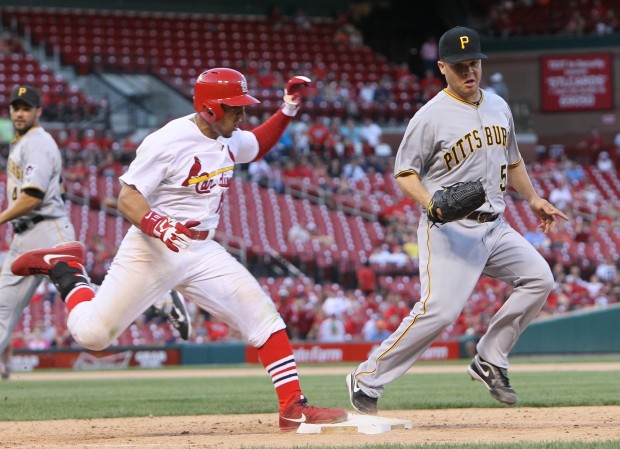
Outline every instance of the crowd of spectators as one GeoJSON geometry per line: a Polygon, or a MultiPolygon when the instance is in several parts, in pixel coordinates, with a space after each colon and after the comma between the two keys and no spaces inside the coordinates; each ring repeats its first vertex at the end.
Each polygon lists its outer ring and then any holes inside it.
{"type": "MultiPolygon", "coordinates": [[[[420,297],[417,257],[418,251],[414,215],[401,211],[384,216],[384,238],[376,243],[365,262],[356,268],[355,285],[343,284],[319,279],[261,278],[260,282],[272,297],[288,324],[288,331],[293,339],[331,342],[361,339],[375,341],[392,332],[420,297]]],[[[605,257],[577,252],[571,253],[567,248],[587,248],[596,246],[596,236],[609,235],[620,228],[620,203],[617,198],[602,196],[590,177],[608,173],[610,182],[618,182],[611,190],[620,196],[617,167],[607,151],[600,151],[596,166],[586,167],[555,150],[550,156],[529,166],[533,181],[539,184],[553,202],[572,218],[556,232],[547,235],[530,228],[524,235],[547,259],[552,267],[556,284],[540,315],[553,315],[588,307],[605,307],[620,301],[620,260],[617,253],[605,252],[605,257]]],[[[297,137],[291,137],[291,147],[271,157],[271,161],[263,168],[265,173],[288,182],[289,177],[324,177],[323,187],[337,193],[342,187],[341,180],[349,176],[366,176],[374,170],[389,171],[393,162],[391,157],[377,157],[370,146],[366,156],[363,149],[367,141],[359,149],[360,154],[335,151],[331,153],[322,146],[313,148],[309,145],[296,146],[297,137]],[[354,175],[358,166],[364,167],[358,175],[354,175]]],[[[443,333],[442,338],[457,338],[464,335],[483,335],[490,318],[510,294],[510,287],[494,280],[483,277],[459,319],[443,333]]],[[[238,338],[225,324],[192,306],[194,321],[194,342],[223,341],[238,338]]],[[[115,251],[99,236],[87,242],[92,256],[91,275],[94,280],[102,280],[115,251]]],[[[163,342],[178,341],[175,335],[161,330],[167,326],[166,321],[147,315],[135,324],[132,331],[136,335],[150,335],[146,340],[163,342]]],[[[303,223],[288,230],[288,240],[316,240],[326,247],[334,243],[329,235],[321,235],[313,224],[303,223]]],[[[369,122],[343,122],[323,118],[320,122],[328,133],[356,134],[355,128],[360,128],[369,122]]],[[[42,345],[41,335],[52,335],[41,323],[30,323],[28,340],[23,343],[25,347],[42,345]]],[[[81,151],[74,154],[83,155],[67,167],[68,177],[75,176],[76,167],[85,166],[91,152],[81,151]]],[[[54,333],[60,338],[50,339],[48,345],[70,345],[71,341],[62,327],[54,333]]],[[[246,176],[254,181],[264,181],[250,163],[246,176]]],[[[289,131],[292,136],[305,134],[302,130],[292,127],[289,131]]],[[[312,126],[313,120],[300,121],[299,128],[312,126]]]]}
{"type": "MultiPolygon", "coordinates": [[[[422,48],[428,63],[423,77],[416,76],[404,65],[376,79],[336,78],[321,60],[299,66],[316,82],[308,97],[310,108],[324,104],[343,106],[328,113],[302,114],[285,132],[273,151],[263,160],[243,167],[241,176],[282,193],[288,188],[309,188],[328,205],[336,207],[339,201],[354,194],[356,183],[392,171],[395,149],[383,140],[381,125],[401,124],[444,85],[436,72],[435,39],[430,35],[422,48]],[[395,116],[378,111],[377,106],[388,106],[404,99],[414,106],[397,124],[395,116]]],[[[326,282],[322,279],[262,278],[260,283],[271,294],[286,322],[292,339],[330,342],[356,340],[378,341],[391,334],[420,297],[417,257],[418,250],[412,202],[402,199],[376,217],[385,229],[384,237],[355,270],[355,286],[326,282]]],[[[530,166],[532,178],[546,189],[550,200],[571,217],[570,223],[548,236],[530,228],[524,235],[547,259],[553,268],[555,287],[540,315],[553,315],[587,307],[605,307],[620,301],[620,270],[618,254],[608,253],[598,258],[586,257],[585,248],[596,243],[596,235],[609,235],[620,228],[620,202],[601,195],[589,176],[589,169],[557,149],[530,166]]],[[[133,158],[137,143],[128,139],[120,140],[104,129],[67,127],[55,133],[66,167],[66,182],[78,182],[94,170],[101,176],[118,177],[133,158]]],[[[483,334],[490,319],[510,294],[510,287],[488,278],[482,278],[459,319],[444,332],[443,338],[483,334]]],[[[19,346],[36,349],[73,344],[65,328],[54,326],[47,312],[43,319],[25,323],[15,337],[19,346]]],[[[44,121],[74,123],[106,106],[76,101],[63,102],[58,98],[78,98],[70,91],[43,92],[46,115],[44,121]]],[[[256,62],[247,66],[248,85],[257,86],[256,97],[277,98],[283,83],[283,75],[265,62],[256,62]]],[[[193,324],[193,342],[224,341],[238,338],[227,325],[192,306],[193,324]]],[[[593,130],[576,149],[598,155],[594,168],[598,174],[609,173],[611,182],[618,180],[617,151],[611,155],[598,130],[593,130]]],[[[578,7],[563,31],[572,33],[599,32],[601,21],[613,30],[617,29],[612,8],[605,8],[601,1],[579,1],[592,7],[588,22],[580,25],[578,7]]],[[[162,331],[168,323],[147,312],[130,330],[137,343],[178,341],[176,334],[162,331]],[[139,340],[148,333],[150,340],[139,340]]],[[[95,282],[102,281],[115,251],[102,236],[94,236],[87,243],[90,252],[89,273],[95,282]]],[[[333,245],[333,237],[319,233],[312,223],[292,227],[288,233],[289,241],[318,241],[321,247],[333,245]]],[[[352,25],[344,18],[334,38],[353,46],[361,44],[360,37],[352,25]]],[[[33,300],[32,308],[40,304],[48,311],[57,298],[52,284],[44,283],[38,300],[33,300]]],[[[496,24],[507,18],[517,2],[503,1],[493,6],[493,19],[496,24]]],[[[301,28],[309,25],[301,9],[293,16],[301,28]]],[[[248,129],[259,122],[248,107],[248,129]]],[[[501,74],[494,74],[494,90],[501,92],[501,74]]],[[[520,34],[519,26],[501,27],[507,33],[520,34]]],[[[534,2],[522,0],[517,7],[528,8],[534,2]]],[[[543,7],[550,7],[553,1],[539,1],[543,7]]],[[[272,12],[276,27],[279,11],[272,12]]]]}
{"type": "Polygon", "coordinates": [[[503,0],[495,2],[488,2],[488,9],[486,13],[490,20],[489,34],[502,37],[525,35],[556,35],[575,36],[594,35],[601,36],[617,33],[620,29],[620,20],[617,15],[619,4],[617,0],[572,0],[568,2],[561,0],[503,0]]]}

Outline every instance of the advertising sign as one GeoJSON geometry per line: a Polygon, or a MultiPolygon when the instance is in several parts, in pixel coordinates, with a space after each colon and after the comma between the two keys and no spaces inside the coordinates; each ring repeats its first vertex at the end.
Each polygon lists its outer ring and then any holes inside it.
{"type": "Polygon", "coordinates": [[[545,112],[603,110],[613,109],[613,59],[610,53],[596,53],[594,54],[546,56],[541,57],[541,110],[545,112]]]}

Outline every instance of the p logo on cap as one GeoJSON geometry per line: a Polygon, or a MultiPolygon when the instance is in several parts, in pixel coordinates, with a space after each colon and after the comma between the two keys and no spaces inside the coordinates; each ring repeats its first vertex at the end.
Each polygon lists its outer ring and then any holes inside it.
{"type": "Polygon", "coordinates": [[[20,101],[27,104],[32,107],[37,108],[41,108],[41,98],[39,93],[34,87],[27,85],[21,85],[15,87],[11,92],[10,99],[9,103],[12,104],[16,101],[20,101]]]}
{"type": "Polygon", "coordinates": [[[439,59],[448,63],[456,63],[468,60],[479,59],[487,59],[486,55],[481,53],[480,37],[476,31],[472,29],[458,26],[449,30],[442,35],[439,41],[438,46],[439,59]]]}

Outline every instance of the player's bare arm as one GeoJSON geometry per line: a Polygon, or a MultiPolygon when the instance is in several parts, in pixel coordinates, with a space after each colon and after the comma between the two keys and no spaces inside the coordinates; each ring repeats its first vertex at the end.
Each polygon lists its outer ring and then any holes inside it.
{"type": "Polygon", "coordinates": [[[533,211],[541,220],[539,226],[545,233],[555,228],[556,216],[568,221],[567,216],[544,199],[538,195],[533,186],[523,163],[509,167],[509,182],[528,203],[533,211]]]}
{"type": "Polygon", "coordinates": [[[401,174],[395,178],[397,184],[405,196],[419,203],[426,208],[432,197],[432,194],[427,191],[422,184],[418,175],[413,172],[407,172],[401,174]]]}
{"type": "MultiPolygon", "coordinates": [[[[432,194],[427,191],[422,184],[418,175],[413,172],[405,172],[395,178],[397,184],[405,196],[419,203],[426,208],[432,199],[432,194]]],[[[440,219],[442,217],[442,212],[438,207],[436,212],[440,219]]]]}
{"type": "Polygon", "coordinates": [[[120,191],[118,201],[118,210],[127,220],[135,226],[139,227],[143,216],[151,210],[144,196],[132,185],[123,184],[120,191]]]}
{"type": "Polygon", "coordinates": [[[158,238],[164,242],[171,251],[176,252],[189,246],[196,233],[191,228],[200,224],[200,222],[195,220],[184,223],[177,222],[174,218],[163,216],[156,212],[151,210],[145,198],[133,185],[123,184],[119,195],[118,208],[122,215],[134,225],[142,230],[146,234],[152,237],[158,238]]]}
{"type": "Polygon", "coordinates": [[[11,206],[0,213],[0,224],[3,224],[7,222],[23,216],[29,213],[42,203],[42,199],[30,195],[24,192],[19,194],[16,200],[11,206]]]}

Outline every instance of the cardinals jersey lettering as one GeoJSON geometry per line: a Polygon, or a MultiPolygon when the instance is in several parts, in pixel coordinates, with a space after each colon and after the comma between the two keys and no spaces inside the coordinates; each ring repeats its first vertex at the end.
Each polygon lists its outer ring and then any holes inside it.
{"type": "Polygon", "coordinates": [[[200,220],[200,230],[217,228],[224,196],[231,185],[235,164],[250,162],[257,156],[259,148],[257,140],[251,132],[236,129],[230,138],[219,137],[215,140],[205,136],[192,121],[193,114],[172,121],[162,128],[146,137],[137,150],[136,157],[120,180],[127,185],[133,185],[146,199],[152,209],[182,222],[189,220],[200,220]]]}

